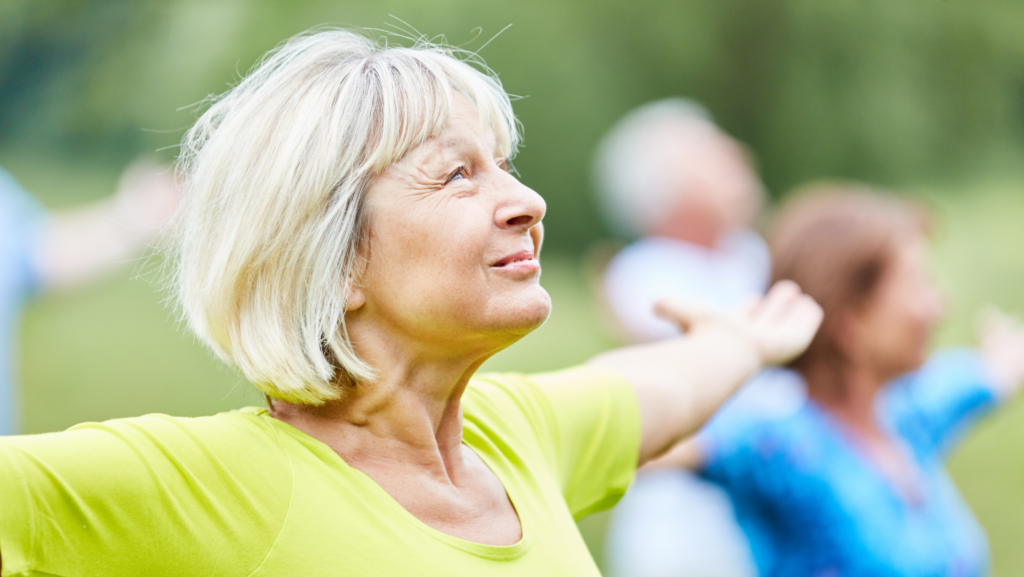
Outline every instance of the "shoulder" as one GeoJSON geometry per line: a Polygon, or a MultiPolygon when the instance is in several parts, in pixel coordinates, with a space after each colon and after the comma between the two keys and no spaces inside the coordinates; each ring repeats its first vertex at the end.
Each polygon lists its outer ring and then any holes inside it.
{"type": "Polygon", "coordinates": [[[547,397],[535,382],[533,376],[517,373],[487,373],[474,376],[463,397],[464,418],[468,421],[493,430],[499,430],[506,433],[515,432],[521,434],[525,431],[530,430],[539,435],[549,433],[554,424],[555,417],[547,397]]]}
{"type": "Polygon", "coordinates": [[[771,257],[770,250],[763,238],[753,230],[742,229],[730,233],[723,238],[719,246],[723,256],[722,265],[728,267],[736,278],[736,283],[744,282],[748,284],[748,289],[758,292],[764,292],[770,279],[771,273],[771,257]]]}
{"type": "Polygon", "coordinates": [[[767,262],[770,258],[770,250],[766,242],[757,232],[747,229],[740,229],[731,232],[724,236],[720,244],[721,250],[733,254],[739,254],[755,260],[767,262]]]}
{"type": "Polygon", "coordinates": [[[4,543],[15,560],[46,574],[97,574],[102,566],[112,573],[164,575],[168,566],[189,574],[228,572],[243,568],[250,572],[269,549],[286,519],[294,483],[289,457],[278,444],[274,428],[254,410],[199,418],[183,418],[155,415],[79,425],[65,432],[0,439],[0,462],[6,461],[9,467],[0,467],[0,494],[15,494],[15,507],[0,511],[0,535],[6,527],[10,541],[4,543]],[[47,549],[47,556],[38,556],[35,551],[47,549]],[[78,520],[89,518],[87,527],[78,520]]]}
{"type": "Polygon", "coordinates": [[[163,478],[221,473],[228,470],[255,475],[263,481],[269,481],[287,458],[280,446],[272,427],[259,418],[257,409],[197,418],[186,418],[155,414],[140,417],[77,425],[63,432],[0,439],[0,446],[33,462],[45,463],[74,472],[75,476],[99,484],[122,484],[156,476],[163,478]]]}
{"type": "Polygon", "coordinates": [[[632,387],[617,371],[599,366],[582,365],[558,371],[534,374],[506,373],[486,373],[475,376],[470,382],[463,400],[467,412],[501,411],[507,416],[509,408],[527,418],[546,418],[552,409],[564,397],[577,398],[582,405],[585,397],[597,400],[607,397],[633,397],[632,387]]]}
{"type": "Polygon", "coordinates": [[[673,266],[684,265],[697,266],[703,262],[702,250],[688,243],[668,238],[656,237],[651,237],[638,240],[630,244],[617,253],[609,263],[609,271],[626,270],[657,271],[665,268],[666,261],[673,266]],[[655,264],[659,265],[651,270],[650,266],[655,264]]]}
{"type": "Polygon", "coordinates": [[[274,448],[278,446],[276,434],[271,423],[263,417],[267,411],[257,408],[247,408],[241,410],[200,417],[177,417],[160,414],[151,414],[133,418],[119,419],[98,423],[84,423],[71,428],[65,433],[93,433],[97,435],[112,435],[128,443],[149,444],[163,444],[172,443],[178,446],[199,446],[219,450],[253,448],[274,448]]]}
{"type": "Polygon", "coordinates": [[[602,367],[580,366],[560,371],[528,375],[512,373],[479,375],[472,380],[463,398],[464,416],[467,422],[501,435],[542,439],[542,449],[549,451],[567,443],[575,442],[580,435],[594,436],[604,426],[623,427],[622,435],[626,430],[639,429],[639,411],[631,385],[618,372],[602,367]]]}

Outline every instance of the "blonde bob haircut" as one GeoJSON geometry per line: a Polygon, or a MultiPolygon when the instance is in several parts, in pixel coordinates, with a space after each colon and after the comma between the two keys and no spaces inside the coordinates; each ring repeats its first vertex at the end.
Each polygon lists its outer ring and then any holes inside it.
{"type": "Polygon", "coordinates": [[[452,115],[452,90],[466,95],[479,109],[481,123],[494,131],[503,156],[514,157],[519,141],[519,128],[509,98],[496,77],[474,54],[418,39],[413,47],[389,47],[358,33],[339,29],[322,29],[295,36],[266,55],[235,87],[211,100],[208,108],[183,138],[179,164],[185,190],[172,257],[173,287],[185,322],[221,359],[236,368],[269,397],[313,406],[341,396],[349,388],[373,381],[375,371],[355,353],[345,327],[346,297],[355,279],[366,222],[364,195],[376,177],[424,141],[442,132],[452,115]]]}

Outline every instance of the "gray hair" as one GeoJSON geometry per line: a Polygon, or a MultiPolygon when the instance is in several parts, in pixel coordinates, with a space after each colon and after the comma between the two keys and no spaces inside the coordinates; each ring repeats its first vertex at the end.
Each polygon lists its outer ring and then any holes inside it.
{"type": "Polygon", "coordinates": [[[666,163],[678,160],[666,157],[665,151],[660,150],[654,134],[668,130],[683,130],[694,127],[716,128],[709,112],[699,104],[691,100],[679,98],[669,98],[645,104],[631,111],[614,125],[598,146],[593,169],[593,178],[606,218],[616,232],[628,237],[644,236],[652,230],[671,208],[670,201],[677,192],[668,181],[666,163]]]}
{"type": "Polygon", "coordinates": [[[345,327],[346,301],[356,271],[364,224],[364,195],[373,179],[417,146],[444,129],[452,115],[452,90],[465,94],[479,110],[481,122],[493,130],[502,154],[511,159],[519,143],[519,128],[508,96],[495,75],[469,54],[482,71],[455,57],[468,54],[421,40],[412,48],[383,46],[362,35],[337,28],[298,35],[266,55],[238,85],[216,98],[183,139],[179,165],[186,183],[174,254],[173,286],[186,323],[222,360],[235,367],[268,396],[302,404],[318,404],[340,397],[346,385],[372,381],[375,371],[356,354],[345,327]]]}

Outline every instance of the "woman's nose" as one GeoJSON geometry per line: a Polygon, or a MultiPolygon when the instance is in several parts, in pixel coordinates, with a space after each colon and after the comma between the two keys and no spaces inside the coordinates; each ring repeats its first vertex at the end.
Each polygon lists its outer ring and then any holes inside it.
{"type": "Polygon", "coordinates": [[[514,176],[507,174],[502,184],[505,189],[504,200],[495,213],[496,224],[500,228],[528,230],[541,221],[546,211],[546,203],[540,195],[528,187],[519,182],[514,176]]]}

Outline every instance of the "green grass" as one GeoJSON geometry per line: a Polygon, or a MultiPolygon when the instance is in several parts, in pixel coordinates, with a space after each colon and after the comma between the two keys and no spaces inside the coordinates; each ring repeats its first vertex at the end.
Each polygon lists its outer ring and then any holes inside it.
{"type": "MultiPolygon", "coordinates": [[[[136,269],[128,265],[118,273],[75,292],[47,295],[33,302],[26,311],[22,330],[20,375],[25,432],[57,431],[78,422],[160,412],[181,415],[200,415],[263,402],[253,389],[181,331],[148,282],[134,278],[136,269]]],[[[997,182],[934,196],[939,218],[935,249],[936,273],[949,298],[949,319],[937,336],[938,345],[970,343],[973,311],[988,301],[1024,315],[1024,226],[1024,196],[1021,182],[997,182]]],[[[1016,401],[979,426],[950,459],[949,469],[987,531],[992,542],[995,576],[1024,575],[1024,551],[1017,542],[1024,531],[1024,406],[1016,401]]],[[[615,344],[604,326],[580,261],[547,254],[543,282],[553,297],[554,314],[542,328],[487,363],[488,370],[542,371],[576,364],[615,344]]],[[[100,168],[33,161],[8,153],[0,155],[0,161],[50,205],[60,206],[78,199],[99,197],[113,186],[117,174],[100,168]]],[[[598,515],[581,523],[584,534],[599,560],[606,516],[598,515]]]]}

